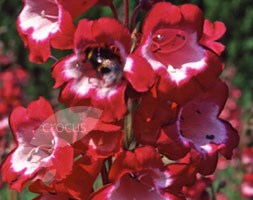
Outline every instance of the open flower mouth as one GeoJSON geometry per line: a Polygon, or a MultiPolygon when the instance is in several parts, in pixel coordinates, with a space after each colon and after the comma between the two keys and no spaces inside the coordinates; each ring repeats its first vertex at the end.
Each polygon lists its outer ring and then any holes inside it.
{"type": "Polygon", "coordinates": [[[25,169],[25,174],[31,174],[38,170],[40,166],[44,165],[45,167],[51,165],[50,159],[54,153],[57,143],[56,139],[53,135],[53,133],[49,134],[47,134],[43,132],[42,133],[40,129],[37,129],[35,134],[31,140],[30,141],[20,140],[20,145],[21,147],[16,150],[13,155],[13,166],[15,171],[19,172],[25,169]],[[15,159],[15,164],[14,162],[15,159]]]}
{"type": "Polygon", "coordinates": [[[76,65],[77,69],[90,77],[87,71],[89,71],[93,72],[91,77],[95,78],[99,80],[99,84],[103,87],[108,87],[118,83],[121,82],[123,74],[122,64],[120,58],[118,49],[114,47],[111,48],[107,47],[97,47],[93,48],[89,47],[84,51],[84,58],[82,58],[82,62],[78,62],[76,65]],[[95,76],[94,74],[95,71],[95,76]]]}
{"type": "Polygon", "coordinates": [[[119,55],[117,53],[117,49],[111,49],[107,47],[102,47],[104,48],[88,48],[85,50],[86,60],[90,62],[94,68],[95,69],[103,75],[112,72],[116,65],[121,65],[121,63],[119,55]]]}
{"type": "Polygon", "coordinates": [[[124,199],[145,199],[148,195],[150,199],[157,199],[161,200],[165,199],[160,193],[157,189],[157,188],[154,184],[153,180],[151,176],[147,174],[129,173],[131,174],[126,174],[122,176],[114,190],[112,192],[110,198],[113,199],[122,199],[122,194],[124,194],[124,199]],[[127,190],[124,188],[128,188],[127,190]]]}
{"type": "Polygon", "coordinates": [[[179,50],[184,47],[188,40],[186,32],[182,31],[183,30],[171,29],[161,29],[156,32],[152,38],[152,43],[150,47],[151,52],[153,52],[153,54],[159,53],[162,54],[168,54],[179,50]]]}
{"type": "Polygon", "coordinates": [[[43,159],[49,156],[53,153],[55,143],[54,139],[52,139],[50,144],[43,144],[33,147],[28,154],[27,157],[26,161],[33,163],[37,163],[41,161],[43,159]]]}
{"type": "Polygon", "coordinates": [[[33,3],[27,5],[22,12],[20,16],[21,23],[20,26],[23,31],[28,31],[31,27],[34,31],[32,33],[32,38],[36,39],[37,40],[44,40],[48,37],[50,33],[56,33],[59,29],[59,23],[58,25],[59,17],[60,13],[59,8],[55,1],[47,1],[41,2],[37,1],[33,1],[33,3]],[[33,16],[35,17],[30,17],[33,16]]]}
{"type": "Polygon", "coordinates": [[[166,69],[168,73],[168,78],[174,82],[178,85],[180,85],[182,81],[188,79],[206,66],[206,56],[205,51],[198,43],[197,33],[187,30],[176,29],[170,28],[160,28],[151,35],[145,44],[142,48],[142,52],[144,56],[155,70],[161,67],[166,69]]]}
{"type": "Polygon", "coordinates": [[[201,150],[205,145],[214,144],[221,144],[226,138],[224,134],[225,130],[223,123],[217,119],[216,113],[218,112],[218,107],[214,105],[210,104],[201,104],[199,101],[198,105],[193,103],[189,104],[186,108],[182,110],[180,114],[179,125],[179,129],[181,136],[192,142],[196,149],[201,150]],[[207,109],[210,108],[210,110],[207,109]]]}

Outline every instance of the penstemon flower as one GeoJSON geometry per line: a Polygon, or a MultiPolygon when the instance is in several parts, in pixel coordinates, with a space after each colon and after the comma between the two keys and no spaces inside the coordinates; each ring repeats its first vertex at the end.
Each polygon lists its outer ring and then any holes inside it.
{"type": "Polygon", "coordinates": [[[18,17],[17,23],[17,27],[21,37],[25,45],[29,48],[30,52],[29,59],[31,62],[42,63],[46,61],[51,55],[50,46],[59,49],[71,49],[73,45],[73,36],[75,29],[74,22],[73,24],[72,20],[80,15],[98,2],[97,0],[89,0],[91,1],[83,0],[70,1],[66,0],[43,0],[39,1],[33,0],[25,0],[23,9],[18,17]]]}
{"type": "Polygon", "coordinates": [[[7,158],[3,164],[2,169],[2,176],[4,181],[8,182],[10,188],[20,191],[25,186],[29,180],[35,179],[47,179],[47,176],[53,176],[53,179],[60,180],[64,179],[72,170],[73,154],[73,149],[68,142],[60,138],[53,126],[42,125],[45,123],[56,123],[55,119],[53,116],[53,111],[49,103],[43,98],[42,98],[29,104],[28,108],[19,107],[15,108],[10,117],[10,125],[17,143],[17,146],[11,154],[7,158]]]}
{"type": "Polygon", "coordinates": [[[219,81],[209,92],[200,94],[182,107],[179,112],[177,121],[174,123],[164,127],[161,131],[161,137],[158,141],[158,148],[171,159],[178,159],[173,152],[176,151],[180,151],[184,154],[190,151],[192,155],[192,163],[196,160],[196,164],[198,167],[199,172],[205,175],[210,175],[216,168],[218,157],[218,151],[227,158],[232,158],[233,150],[238,144],[239,139],[236,130],[229,124],[218,118],[221,111],[225,104],[228,93],[226,83],[219,81]],[[169,151],[166,147],[169,145],[171,147],[169,151]],[[219,90],[219,94],[215,93],[219,90]],[[207,163],[209,167],[205,167],[207,163]]]}
{"type": "MultiPolygon", "coordinates": [[[[164,2],[156,4],[151,10],[144,21],[143,30],[143,34],[138,52],[137,53],[142,55],[150,64],[156,73],[161,79],[158,85],[158,91],[167,99],[173,100],[180,104],[186,102],[195,95],[200,92],[209,88],[214,84],[222,70],[223,64],[215,52],[209,50],[210,46],[214,50],[221,52],[221,48],[215,48],[214,41],[220,38],[224,32],[226,30],[220,21],[219,26],[214,26],[210,27],[210,22],[203,24],[204,21],[203,14],[197,6],[191,4],[187,4],[180,6],[176,6],[172,4],[164,2]],[[212,30],[213,33],[219,32],[214,36],[208,36],[212,30]],[[204,43],[205,47],[201,45],[204,43]],[[204,27],[204,34],[203,31],[203,25],[204,27]]],[[[220,44],[216,42],[218,46],[220,44]]]]}
{"type": "Polygon", "coordinates": [[[117,156],[113,165],[112,166],[109,176],[112,182],[112,183],[105,186],[93,194],[90,199],[110,199],[114,200],[119,199],[145,199],[148,195],[148,198],[153,199],[162,199],[179,198],[183,195],[180,192],[182,185],[186,185],[191,183],[195,178],[195,168],[184,164],[173,164],[164,166],[162,161],[157,151],[153,148],[149,146],[137,148],[133,152],[127,151],[121,153],[117,156]]]}
{"type": "Polygon", "coordinates": [[[75,54],[69,56],[59,61],[53,68],[52,74],[56,81],[55,88],[63,86],[62,90],[59,97],[60,101],[70,106],[81,105],[91,105],[104,111],[102,117],[104,121],[109,121],[120,120],[126,114],[127,110],[125,99],[125,92],[127,85],[127,79],[132,83],[133,87],[140,91],[148,90],[153,83],[152,71],[150,67],[146,62],[142,62],[141,58],[134,56],[137,58],[136,62],[132,62],[133,58],[129,56],[131,44],[131,39],[130,34],[126,27],[125,27],[116,20],[108,18],[101,18],[95,21],[81,20],[78,25],[75,35],[75,54]],[[146,76],[143,75],[139,68],[146,71],[146,76]],[[104,28],[106,27],[111,27],[108,29],[104,28]],[[140,78],[141,82],[137,79],[140,78]]]}

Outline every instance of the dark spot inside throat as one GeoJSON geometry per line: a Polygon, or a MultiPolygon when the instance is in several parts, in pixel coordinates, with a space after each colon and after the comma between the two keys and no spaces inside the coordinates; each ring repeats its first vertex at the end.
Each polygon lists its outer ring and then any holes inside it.
{"type": "Polygon", "coordinates": [[[211,134],[212,135],[206,135],[206,139],[211,140],[215,139],[215,136],[211,134]]]}
{"type": "Polygon", "coordinates": [[[196,110],[195,113],[196,114],[201,114],[200,110],[196,110]]]}

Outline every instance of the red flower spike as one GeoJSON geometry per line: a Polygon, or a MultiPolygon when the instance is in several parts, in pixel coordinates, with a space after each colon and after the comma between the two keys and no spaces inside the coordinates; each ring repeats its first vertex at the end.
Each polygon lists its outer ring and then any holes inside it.
{"type": "Polygon", "coordinates": [[[17,27],[20,35],[25,45],[29,48],[30,52],[29,58],[31,62],[42,63],[48,59],[50,55],[50,46],[60,49],[67,49],[72,47],[73,43],[73,36],[75,28],[70,15],[68,11],[63,8],[61,4],[58,0],[50,1],[45,1],[25,0],[24,3],[25,4],[18,18],[17,23],[17,27]]]}
{"type": "Polygon", "coordinates": [[[157,75],[161,77],[160,87],[158,85],[158,92],[162,93],[164,97],[179,104],[183,104],[191,99],[195,95],[210,88],[216,81],[223,68],[223,64],[217,55],[202,46],[199,42],[203,33],[203,23],[204,21],[203,14],[197,6],[190,4],[186,4],[178,7],[170,3],[162,2],[156,4],[150,11],[144,23],[143,30],[143,37],[139,48],[136,53],[141,54],[150,64],[157,75]]]}
{"type": "Polygon", "coordinates": [[[82,105],[91,105],[104,111],[101,118],[103,121],[110,122],[121,119],[125,115],[127,111],[125,99],[125,92],[128,81],[124,78],[129,78],[129,82],[132,83],[136,90],[142,92],[147,90],[153,85],[153,75],[151,67],[145,62],[141,62],[141,67],[138,60],[136,63],[131,62],[131,57],[127,58],[131,45],[131,39],[130,34],[127,28],[114,19],[108,18],[101,18],[95,21],[84,20],[80,20],[76,31],[74,40],[75,46],[75,54],[67,57],[61,60],[53,66],[52,74],[56,81],[54,88],[55,87],[62,87],[59,100],[69,106],[82,105]],[[141,76],[141,82],[137,77],[141,73],[141,69],[146,70],[148,75],[147,77],[141,76]]]}
{"type": "Polygon", "coordinates": [[[172,159],[179,159],[172,154],[164,147],[171,147],[169,151],[173,152],[180,151],[182,157],[190,150],[192,159],[195,161],[199,172],[205,175],[212,173],[216,168],[218,156],[218,152],[228,159],[232,158],[233,149],[238,145],[239,139],[238,135],[235,129],[232,128],[230,124],[218,118],[227,98],[227,88],[225,83],[220,81],[207,93],[201,94],[194,99],[183,106],[180,111],[178,117],[177,122],[164,128],[160,134],[165,137],[158,139],[158,149],[167,156],[172,159]]]}
{"type": "Polygon", "coordinates": [[[67,176],[72,170],[73,154],[73,150],[67,142],[58,137],[57,131],[52,127],[46,128],[47,123],[55,124],[56,122],[53,111],[49,103],[45,99],[42,98],[29,104],[28,108],[19,107],[15,108],[10,117],[10,125],[15,138],[18,145],[2,164],[2,173],[3,181],[8,183],[10,188],[21,191],[22,189],[29,180],[36,179],[41,179],[44,181],[61,180],[67,176]]]}

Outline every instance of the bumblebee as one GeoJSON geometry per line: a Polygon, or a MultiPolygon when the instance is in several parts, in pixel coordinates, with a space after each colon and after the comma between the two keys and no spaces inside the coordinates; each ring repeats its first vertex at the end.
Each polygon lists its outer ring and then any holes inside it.
{"type": "Polygon", "coordinates": [[[86,56],[86,61],[90,62],[92,66],[103,78],[106,84],[111,84],[116,82],[122,78],[123,71],[122,69],[122,65],[120,59],[121,58],[110,49],[105,47],[106,48],[87,48],[85,52],[86,56]]]}

